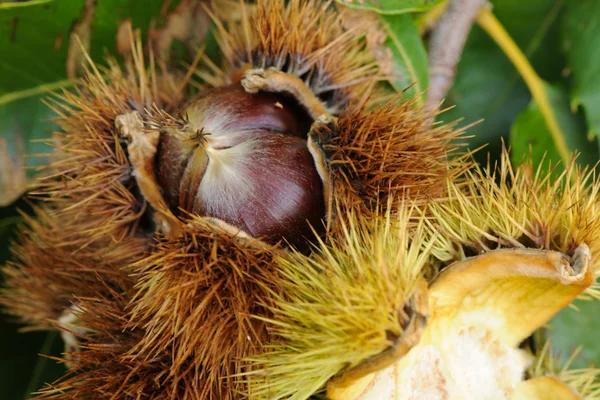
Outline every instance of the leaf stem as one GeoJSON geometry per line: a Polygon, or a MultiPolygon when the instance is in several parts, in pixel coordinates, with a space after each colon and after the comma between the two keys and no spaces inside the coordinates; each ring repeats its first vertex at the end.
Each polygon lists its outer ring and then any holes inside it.
{"type": "Polygon", "coordinates": [[[0,106],[4,105],[17,100],[36,95],[50,92],[54,90],[59,89],[63,87],[67,87],[77,83],[77,80],[69,79],[62,80],[37,86],[27,89],[15,92],[8,93],[4,95],[0,96],[0,106]]]}
{"type": "Polygon", "coordinates": [[[25,2],[14,3],[16,2],[4,3],[0,4],[0,9],[9,9],[20,8],[24,8],[37,5],[49,3],[53,2],[55,0],[34,0],[25,2]]]}
{"type": "Polygon", "coordinates": [[[49,359],[43,356],[49,354],[53,345],[58,336],[58,331],[53,331],[48,333],[40,350],[39,357],[36,363],[31,376],[27,389],[25,393],[25,400],[30,398],[34,391],[40,389],[41,384],[39,382],[49,359]]]}
{"type": "Polygon", "coordinates": [[[496,43],[503,51],[515,67],[525,82],[538,105],[547,125],[555,145],[560,156],[565,165],[568,165],[571,159],[571,153],[566,143],[564,135],[555,117],[546,91],[542,80],[537,74],[526,57],[513,40],[502,25],[494,15],[489,8],[482,8],[476,20],[477,22],[496,43]]]}

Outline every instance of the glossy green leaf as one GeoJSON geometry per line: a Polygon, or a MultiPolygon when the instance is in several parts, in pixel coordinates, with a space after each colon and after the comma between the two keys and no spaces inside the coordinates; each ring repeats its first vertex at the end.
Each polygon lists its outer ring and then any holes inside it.
{"type": "Polygon", "coordinates": [[[369,11],[374,11],[381,14],[397,14],[417,12],[425,11],[443,0],[336,0],[337,3],[349,7],[369,11]]]}
{"type": "MultiPolygon", "coordinates": [[[[21,3],[7,3],[0,5],[0,96],[0,105],[7,102],[5,96],[12,95],[9,99],[17,92],[65,80],[67,76],[67,63],[73,25],[82,22],[87,13],[86,0],[49,0],[21,3]]],[[[106,49],[110,54],[115,54],[117,32],[120,24],[127,19],[131,20],[133,27],[145,30],[149,25],[151,20],[159,15],[162,4],[162,0],[155,0],[144,2],[135,1],[105,0],[97,3],[92,13],[93,19],[90,25],[91,59],[100,60],[104,57],[106,49]]]]}
{"type": "MultiPolygon", "coordinates": [[[[405,97],[411,98],[420,93],[424,92],[428,86],[428,60],[426,51],[418,30],[412,15],[406,14],[401,15],[381,15],[381,21],[382,25],[388,37],[385,46],[391,50],[394,66],[393,77],[390,82],[397,91],[405,90],[408,86],[413,85],[405,94],[405,97]]],[[[423,102],[425,99],[425,94],[419,99],[423,102]]]]}
{"type": "Polygon", "coordinates": [[[563,48],[567,57],[569,69],[572,75],[571,106],[575,109],[582,105],[588,125],[588,135],[593,136],[600,135],[600,54],[598,50],[600,43],[600,2],[588,0],[568,1],[566,7],[566,13],[563,26],[563,48]]]}
{"type": "MultiPolygon", "coordinates": [[[[553,165],[561,160],[544,119],[537,104],[532,101],[529,105],[516,119],[511,129],[510,137],[511,155],[514,164],[530,156],[530,147],[533,158],[534,166],[540,165],[543,157],[553,165]]],[[[577,151],[581,153],[578,162],[584,165],[594,165],[598,157],[596,146],[588,141],[585,134],[585,124],[581,115],[573,114],[570,109],[568,95],[566,90],[550,85],[545,85],[556,119],[564,135],[568,146],[571,151],[577,151]]]]}

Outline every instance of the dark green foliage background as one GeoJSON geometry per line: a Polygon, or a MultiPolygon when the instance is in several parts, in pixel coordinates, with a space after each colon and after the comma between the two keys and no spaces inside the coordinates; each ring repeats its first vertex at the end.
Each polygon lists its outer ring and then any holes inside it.
{"type": "MultiPolygon", "coordinates": [[[[582,152],[579,162],[593,164],[598,160],[597,136],[600,127],[600,0],[494,0],[494,13],[530,60],[535,70],[545,82],[555,114],[570,148],[582,152]]],[[[44,0],[16,3],[0,0],[0,137],[9,141],[10,157],[20,157],[14,144],[16,136],[25,134],[27,139],[47,138],[53,126],[48,121],[52,114],[41,102],[45,85],[56,85],[66,79],[67,44],[71,27],[81,17],[85,0],[44,0]],[[54,42],[59,34],[63,45],[56,51],[54,42]]],[[[503,139],[511,146],[513,160],[519,160],[531,150],[535,161],[539,162],[544,154],[555,163],[559,158],[542,116],[527,87],[504,53],[482,29],[474,25],[457,69],[456,80],[445,104],[456,106],[440,117],[444,122],[463,118],[462,125],[484,118],[483,122],[470,129],[470,148],[489,145],[479,153],[479,159],[486,162],[488,152],[493,160],[498,157],[503,139]]],[[[5,317],[0,317],[0,398],[8,400],[28,398],[28,393],[57,378],[64,372],[64,367],[49,359],[38,357],[38,352],[58,356],[63,348],[58,334],[36,333],[17,333],[18,326],[5,317]]],[[[412,95],[427,87],[427,43],[419,35],[416,21],[419,15],[437,4],[440,0],[388,0],[367,1],[363,3],[339,1],[340,5],[349,6],[365,12],[374,10],[381,13],[382,22],[390,38],[386,41],[400,75],[390,83],[398,91],[417,80],[407,95],[412,95]]],[[[584,348],[574,365],[583,366],[600,362],[600,345],[596,339],[600,324],[599,302],[577,302],[580,311],[565,309],[551,322],[551,334],[556,349],[566,357],[582,343],[584,348]]],[[[163,4],[162,0],[101,0],[98,5],[92,26],[91,57],[101,63],[105,52],[114,54],[116,29],[123,20],[130,18],[134,27],[146,31],[152,18],[158,15],[163,4]]],[[[20,219],[16,209],[28,210],[28,204],[22,201],[0,209],[0,265],[8,258],[8,243],[15,238],[15,225],[20,219]]],[[[42,144],[29,142],[26,153],[38,153],[48,151],[42,144]]],[[[24,162],[31,167],[46,161],[44,157],[27,157],[24,162]]],[[[171,3],[171,9],[179,2],[171,3]]]]}

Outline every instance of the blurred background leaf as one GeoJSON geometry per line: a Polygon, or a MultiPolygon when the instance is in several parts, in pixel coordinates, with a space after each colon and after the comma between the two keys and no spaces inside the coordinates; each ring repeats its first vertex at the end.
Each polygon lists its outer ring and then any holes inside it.
{"type": "MultiPolygon", "coordinates": [[[[543,158],[554,166],[561,159],[538,104],[532,101],[527,108],[518,115],[512,126],[510,134],[511,156],[514,165],[532,156],[534,166],[538,166],[543,158]]],[[[544,84],[548,96],[557,121],[565,137],[568,146],[571,151],[577,150],[580,154],[576,161],[582,165],[594,165],[598,159],[598,150],[595,145],[591,145],[586,136],[586,126],[582,114],[573,114],[569,106],[569,97],[565,88],[544,84]]]]}
{"type": "Polygon", "coordinates": [[[600,1],[579,0],[577,1],[568,1],[563,19],[562,39],[562,47],[567,57],[567,73],[572,74],[571,105],[574,110],[581,106],[584,110],[588,125],[588,133],[591,138],[600,134],[600,54],[598,50],[600,43],[600,1]]]}
{"type": "MultiPolygon", "coordinates": [[[[454,108],[441,115],[439,119],[447,122],[463,118],[462,126],[470,124],[483,118],[483,122],[468,130],[474,137],[471,143],[471,148],[487,145],[486,149],[479,154],[480,162],[486,162],[488,153],[492,154],[492,160],[496,160],[500,153],[502,137],[509,144],[509,136],[513,122],[516,118],[530,103],[531,96],[526,86],[514,67],[503,52],[482,29],[474,25],[457,68],[456,80],[447,97],[446,107],[454,104],[454,108]]],[[[565,59],[560,51],[560,18],[565,0],[532,0],[528,1],[510,0],[492,0],[494,13],[517,44],[529,59],[537,73],[544,81],[553,82],[563,79],[562,74],[565,64],[565,59]]]]}
{"type": "Polygon", "coordinates": [[[572,304],[577,308],[568,307],[563,310],[556,316],[552,320],[550,326],[550,333],[553,347],[560,356],[562,362],[565,363],[569,358],[571,354],[581,347],[581,351],[573,362],[573,368],[585,368],[591,365],[600,366],[600,348],[597,338],[597,333],[600,332],[600,324],[598,300],[591,301],[577,300],[572,304]]]}
{"type": "MultiPolygon", "coordinates": [[[[18,325],[12,323],[4,314],[0,320],[0,397],[4,400],[20,400],[30,398],[30,393],[42,387],[45,382],[51,382],[59,378],[65,371],[64,367],[52,360],[38,356],[42,354],[59,356],[64,347],[57,333],[39,332],[30,332],[26,333],[18,332],[18,325]]],[[[9,257],[7,244],[14,236],[16,226],[22,219],[17,212],[17,207],[28,211],[28,205],[21,201],[10,207],[0,208],[0,265],[4,264],[9,257]]],[[[0,276],[0,284],[3,283],[0,276]]]]}
{"type": "MultiPolygon", "coordinates": [[[[390,82],[396,91],[400,92],[412,85],[404,94],[404,98],[411,98],[424,92],[428,86],[428,59],[424,44],[412,14],[401,14],[399,15],[381,15],[381,23],[388,37],[385,46],[391,50],[393,66],[391,72],[393,76],[390,82]]],[[[421,104],[425,101],[426,93],[420,97],[421,104]]]]}

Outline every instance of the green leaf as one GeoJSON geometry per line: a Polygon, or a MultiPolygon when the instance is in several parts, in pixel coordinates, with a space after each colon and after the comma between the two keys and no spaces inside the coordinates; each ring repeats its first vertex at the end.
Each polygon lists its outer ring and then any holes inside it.
{"type": "Polygon", "coordinates": [[[10,204],[21,195],[30,179],[35,173],[35,166],[46,164],[49,159],[45,155],[51,149],[39,140],[48,138],[54,126],[49,120],[55,115],[42,103],[41,96],[26,97],[8,103],[0,107],[0,207],[10,204]]]}
{"type": "MultiPolygon", "coordinates": [[[[73,25],[82,22],[88,11],[85,0],[67,0],[55,1],[49,0],[23,3],[8,3],[0,5],[0,54],[9,55],[0,60],[0,104],[4,103],[3,97],[8,94],[65,80],[67,76],[67,63],[73,25]]],[[[162,4],[161,0],[142,2],[131,0],[104,0],[97,3],[92,13],[93,19],[89,25],[91,42],[90,53],[93,60],[101,60],[107,50],[114,55],[116,46],[116,35],[120,24],[127,19],[131,19],[133,27],[145,30],[149,26],[151,19],[159,15],[162,4]]]]}
{"type": "Polygon", "coordinates": [[[107,50],[113,55],[116,50],[116,37],[120,24],[129,19],[134,29],[140,28],[145,31],[153,18],[161,14],[162,0],[154,0],[142,2],[134,0],[105,0],[97,2],[82,0],[45,0],[0,4],[0,87],[0,206],[9,204],[22,194],[35,169],[29,169],[27,174],[23,171],[24,167],[33,167],[48,162],[45,157],[24,157],[24,154],[47,153],[52,148],[30,141],[48,138],[54,126],[48,120],[54,116],[40,101],[49,92],[73,83],[67,78],[68,64],[71,59],[71,72],[82,61],[80,53],[78,59],[79,44],[71,33],[78,32],[83,35],[82,42],[89,38],[89,54],[93,60],[102,62],[107,50]]]}
{"type": "MultiPolygon", "coordinates": [[[[534,167],[538,166],[546,154],[545,160],[553,165],[561,160],[555,146],[544,118],[537,103],[532,101],[527,108],[517,117],[511,129],[510,137],[511,155],[513,163],[517,163],[523,159],[529,157],[531,145],[534,167]]],[[[581,115],[573,114],[569,107],[568,93],[562,88],[545,84],[545,88],[557,121],[563,133],[568,146],[571,151],[578,150],[581,154],[577,161],[584,165],[594,165],[599,156],[595,146],[590,144],[585,135],[585,124],[581,115]]]]}
{"type": "Polygon", "coordinates": [[[7,94],[58,81],[64,80],[66,76],[67,45],[71,27],[78,18],[84,4],[84,0],[68,1],[48,1],[21,3],[17,6],[11,3],[0,5],[0,53],[9,57],[3,56],[0,62],[0,102],[4,104],[3,97],[7,94]]]}
{"type": "MultiPolygon", "coordinates": [[[[11,216],[13,217],[8,217],[1,219],[0,220],[0,237],[1,237],[7,234],[13,227],[15,225],[22,221],[22,217],[18,216],[11,216]]],[[[3,245],[6,243],[2,243],[3,245]]]]}
{"type": "Polygon", "coordinates": [[[595,300],[586,301],[578,300],[573,303],[577,310],[571,307],[567,307],[559,312],[550,322],[550,336],[553,347],[556,353],[559,353],[563,364],[567,361],[573,352],[582,345],[582,350],[573,362],[573,368],[585,368],[594,363],[597,368],[600,362],[600,347],[597,334],[600,330],[600,318],[598,318],[598,310],[600,306],[599,302],[595,300]]]}
{"type": "MultiPolygon", "coordinates": [[[[420,93],[424,92],[428,85],[428,61],[427,54],[416,24],[412,15],[406,14],[399,15],[381,15],[381,23],[388,37],[385,45],[392,51],[392,58],[395,68],[393,75],[397,78],[390,81],[393,87],[400,92],[409,86],[414,85],[405,93],[405,97],[411,98],[420,93]]],[[[420,99],[421,103],[426,99],[422,96],[420,99]]]]}
{"type": "Polygon", "coordinates": [[[588,125],[588,135],[592,137],[600,134],[600,53],[597,48],[600,43],[600,1],[567,1],[566,14],[564,18],[562,47],[567,56],[568,66],[572,74],[571,107],[575,109],[582,105],[585,113],[588,125]]]}
{"type": "Polygon", "coordinates": [[[572,0],[493,0],[493,12],[507,30],[515,42],[527,56],[530,62],[539,76],[546,81],[553,81],[561,79],[566,60],[560,50],[560,34],[561,16],[564,11],[565,3],[572,0]]]}
{"type": "MultiPolygon", "coordinates": [[[[470,141],[470,147],[473,149],[487,144],[487,149],[476,154],[481,162],[487,162],[487,152],[491,153],[493,159],[500,153],[502,137],[507,141],[514,118],[529,104],[531,96],[527,88],[513,66],[502,51],[479,26],[473,26],[457,69],[456,78],[453,86],[446,99],[445,106],[455,106],[437,118],[446,122],[464,118],[459,127],[484,119],[482,122],[469,129],[468,134],[475,136],[470,141]]],[[[537,73],[544,79],[553,81],[560,79],[564,64],[564,59],[559,52],[559,18],[564,0],[532,0],[528,1],[514,0],[494,0],[493,5],[494,13],[515,41],[529,58],[537,73]]]]}
{"type": "Polygon", "coordinates": [[[425,11],[444,0],[336,0],[336,2],[347,7],[359,9],[367,11],[374,11],[381,14],[399,14],[425,11]]]}

